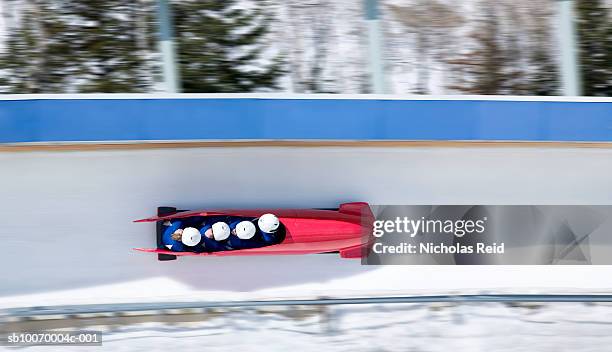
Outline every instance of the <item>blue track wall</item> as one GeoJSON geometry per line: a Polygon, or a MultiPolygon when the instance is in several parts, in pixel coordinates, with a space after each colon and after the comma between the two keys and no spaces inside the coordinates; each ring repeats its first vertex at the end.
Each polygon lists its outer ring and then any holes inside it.
{"type": "Polygon", "coordinates": [[[612,142],[612,102],[580,102],[461,100],[385,100],[345,99],[195,98],[191,99],[68,99],[7,100],[0,101],[0,143],[75,141],[98,141],[264,139],[381,140],[482,140],[557,141],[599,141],[612,142]]]}

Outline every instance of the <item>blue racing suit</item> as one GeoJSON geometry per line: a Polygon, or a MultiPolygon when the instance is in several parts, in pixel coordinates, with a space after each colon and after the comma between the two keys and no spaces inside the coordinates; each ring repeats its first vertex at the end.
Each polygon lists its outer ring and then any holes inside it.
{"type": "Polygon", "coordinates": [[[275,233],[271,233],[263,232],[262,230],[258,229],[258,234],[260,235],[260,239],[264,246],[265,246],[278,243],[277,242],[277,236],[275,233]]]}
{"type": "Polygon", "coordinates": [[[179,240],[175,240],[171,237],[174,232],[182,226],[183,222],[179,220],[172,220],[170,226],[166,227],[162,235],[162,241],[164,248],[162,249],[178,252],[186,251],[187,246],[186,246],[179,240]],[[172,246],[169,249],[168,246],[172,246]]]}
{"type": "Polygon", "coordinates": [[[204,225],[199,229],[202,236],[201,242],[195,247],[197,252],[208,252],[223,251],[228,249],[227,240],[219,241],[206,237],[205,232],[212,227],[213,224],[220,221],[224,222],[228,222],[228,217],[222,216],[212,216],[205,219],[204,225]]]}
{"type": "MultiPolygon", "coordinates": [[[[260,241],[257,240],[257,233],[253,238],[249,239],[241,239],[237,236],[235,234],[231,234],[227,241],[230,248],[237,250],[242,249],[255,248],[262,247],[264,244],[260,241]]],[[[250,219],[246,218],[235,217],[231,217],[229,225],[231,231],[235,230],[237,225],[241,222],[247,220],[245,221],[250,221],[250,219]]]]}

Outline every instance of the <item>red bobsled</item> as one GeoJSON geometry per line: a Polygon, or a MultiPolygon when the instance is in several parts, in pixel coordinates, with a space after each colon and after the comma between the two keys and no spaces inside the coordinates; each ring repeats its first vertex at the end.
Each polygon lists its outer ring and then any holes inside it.
{"type": "Polygon", "coordinates": [[[159,260],[172,260],[179,256],[199,256],[282,255],[307,254],[338,252],[342,258],[360,258],[365,255],[368,247],[367,234],[371,233],[373,216],[368,204],[364,202],[343,203],[336,209],[232,209],[210,210],[184,211],[169,207],[158,207],[158,216],[134,221],[137,222],[157,222],[157,248],[134,248],[139,251],[157,253],[159,260]],[[177,252],[166,250],[161,242],[162,228],[162,223],[167,220],[197,216],[231,216],[256,218],[266,213],[275,214],[279,218],[281,225],[279,229],[283,238],[280,243],[257,248],[221,251],[209,253],[177,252]]]}

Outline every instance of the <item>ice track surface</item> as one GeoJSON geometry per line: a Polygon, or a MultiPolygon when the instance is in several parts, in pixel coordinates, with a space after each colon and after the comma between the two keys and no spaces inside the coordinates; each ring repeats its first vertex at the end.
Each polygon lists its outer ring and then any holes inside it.
{"type": "Polygon", "coordinates": [[[212,299],[216,300],[349,295],[376,295],[384,293],[502,292],[598,292],[612,290],[612,266],[541,266],[473,267],[361,266],[359,261],[342,259],[335,255],[260,257],[184,258],[171,262],[158,262],[153,254],[133,252],[132,247],[151,247],[154,243],[154,224],[132,224],[133,219],[154,215],[156,206],[166,205],[184,208],[228,207],[333,207],[343,202],[366,201],[372,204],[610,204],[612,199],[612,149],[561,148],[216,148],[71,152],[32,152],[0,153],[0,192],[1,236],[3,244],[0,307],[72,304],[212,299]]]}

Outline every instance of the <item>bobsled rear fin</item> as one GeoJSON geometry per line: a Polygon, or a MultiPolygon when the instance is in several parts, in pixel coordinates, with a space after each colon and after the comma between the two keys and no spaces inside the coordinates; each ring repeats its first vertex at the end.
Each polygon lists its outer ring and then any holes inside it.
{"type": "Polygon", "coordinates": [[[222,215],[223,214],[213,212],[193,211],[179,211],[172,214],[161,216],[156,216],[148,218],[136,220],[133,222],[151,222],[168,220],[180,218],[184,218],[194,216],[222,215]]]}
{"type": "Polygon", "coordinates": [[[155,252],[158,250],[155,248],[133,248],[133,250],[144,252],[155,252]]]}
{"type": "Polygon", "coordinates": [[[135,220],[133,221],[134,223],[149,222],[157,221],[158,219],[157,217],[153,217],[151,218],[147,218],[135,220]]]}
{"type": "MultiPolygon", "coordinates": [[[[203,255],[203,254],[191,252],[176,252],[168,250],[159,249],[153,248],[132,248],[137,251],[152,253],[163,254],[178,256],[192,256],[203,255]]],[[[203,253],[206,254],[208,253],[203,253]]]]}

